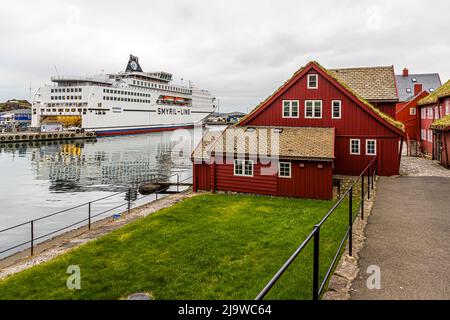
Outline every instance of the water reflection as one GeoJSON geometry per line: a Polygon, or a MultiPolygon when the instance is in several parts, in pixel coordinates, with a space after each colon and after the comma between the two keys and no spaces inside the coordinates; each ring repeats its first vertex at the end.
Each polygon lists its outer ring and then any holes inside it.
{"type": "MultiPolygon", "coordinates": [[[[187,158],[181,163],[172,161],[172,154],[176,151],[178,156],[180,150],[176,149],[177,141],[171,141],[170,133],[154,133],[154,134],[134,136],[105,138],[89,140],[56,141],[9,144],[0,145],[0,162],[9,161],[13,162],[15,157],[24,158],[29,158],[29,167],[35,174],[34,179],[49,182],[49,190],[53,192],[113,191],[120,190],[131,185],[136,185],[141,182],[151,180],[152,176],[158,176],[166,180],[172,173],[189,174],[191,166],[188,157],[190,152],[184,152],[187,158]]],[[[14,172],[2,172],[2,176],[10,174],[14,175],[14,172]]]]}
{"type": "MultiPolygon", "coordinates": [[[[175,183],[177,177],[171,175],[180,174],[180,181],[189,178],[191,174],[190,150],[185,150],[174,140],[171,132],[162,132],[141,135],[101,138],[93,140],[56,141],[7,144],[0,144],[0,228],[10,226],[102,197],[152,179],[152,176],[159,176],[161,180],[166,178],[175,183]]],[[[187,135],[192,135],[192,131],[188,131],[187,135]]]]}

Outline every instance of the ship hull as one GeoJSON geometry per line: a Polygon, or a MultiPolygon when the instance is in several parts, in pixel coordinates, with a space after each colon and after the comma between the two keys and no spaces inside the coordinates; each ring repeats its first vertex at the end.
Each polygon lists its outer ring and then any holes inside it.
{"type": "Polygon", "coordinates": [[[172,131],[180,129],[192,129],[194,126],[194,124],[187,124],[183,125],[159,126],[139,128],[138,127],[132,128],[122,128],[100,129],[87,129],[90,131],[94,131],[98,137],[124,135],[132,135],[149,133],[154,132],[168,131],[172,131]]]}

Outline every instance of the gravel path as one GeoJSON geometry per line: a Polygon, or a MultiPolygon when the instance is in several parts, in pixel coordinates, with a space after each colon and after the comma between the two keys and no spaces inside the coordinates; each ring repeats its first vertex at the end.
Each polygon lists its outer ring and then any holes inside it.
{"type": "Polygon", "coordinates": [[[400,174],[404,176],[427,176],[450,177],[450,170],[443,167],[437,161],[431,160],[425,158],[417,157],[411,157],[403,156],[401,161],[400,170],[400,174]]]}

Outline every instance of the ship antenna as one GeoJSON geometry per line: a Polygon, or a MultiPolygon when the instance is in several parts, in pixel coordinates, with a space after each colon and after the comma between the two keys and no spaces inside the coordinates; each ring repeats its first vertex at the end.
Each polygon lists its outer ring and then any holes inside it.
{"type": "Polygon", "coordinates": [[[57,68],[55,64],[54,66],[57,76],[59,76],[59,73],[57,68]]]}

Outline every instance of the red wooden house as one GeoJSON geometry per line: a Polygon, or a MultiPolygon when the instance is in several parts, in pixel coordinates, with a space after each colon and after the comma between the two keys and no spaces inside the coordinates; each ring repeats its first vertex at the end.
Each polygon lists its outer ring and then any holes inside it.
{"type": "Polygon", "coordinates": [[[446,153],[448,149],[447,140],[448,131],[446,127],[447,120],[450,113],[450,80],[432,93],[424,98],[418,101],[418,106],[420,110],[420,127],[422,152],[431,155],[433,159],[436,159],[442,162],[443,158],[447,161],[446,153]]]}
{"type": "MultiPolygon", "coordinates": [[[[206,143],[202,142],[194,152],[196,163],[194,167],[194,189],[218,190],[215,180],[218,176],[219,171],[228,170],[228,181],[222,185],[221,190],[226,190],[330,199],[332,195],[332,174],[359,175],[371,160],[376,157],[380,175],[395,175],[399,173],[400,155],[400,147],[404,135],[403,124],[394,120],[380,111],[358,95],[348,86],[316,62],[311,62],[298,71],[273,94],[242,119],[236,126],[259,131],[270,127],[287,134],[287,129],[297,129],[290,140],[291,150],[297,156],[287,159],[280,144],[280,151],[275,152],[279,158],[278,172],[274,173],[271,181],[257,181],[260,177],[259,161],[247,162],[235,162],[228,164],[209,162],[203,166],[205,155],[197,150],[206,143]],[[315,154],[308,155],[304,150],[311,150],[318,146],[325,149],[327,157],[315,154]],[[244,176],[239,174],[240,166],[247,166],[252,175],[244,176]],[[288,194],[281,184],[285,182],[289,178],[288,191],[297,186],[299,189],[288,194]],[[260,191],[251,186],[266,187],[273,184],[276,179],[275,189],[260,191]],[[310,194],[309,188],[324,189],[325,193],[310,194]],[[298,150],[293,141],[301,141],[307,145],[298,150]],[[323,141],[330,141],[332,131],[332,151],[323,141]],[[322,131],[311,136],[305,129],[322,131]],[[289,171],[289,177],[283,175],[285,171],[289,171]],[[238,166],[238,174],[234,171],[238,166]],[[306,170],[313,170],[305,174],[306,170]]],[[[214,159],[214,148],[221,144],[226,132],[237,128],[228,128],[222,136],[213,138],[206,153],[208,160],[214,159]]],[[[234,161],[237,155],[234,143],[230,158],[234,161]]],[[[240,154],[244,158],[254,154],[244,149],[240,154]]]]}
{"type": "MultiPolygon", "coordinates": [[[[420,141],[420,120],[417,102],[429,94],[427,91],[418,91],[414,97],[410,100],[406,102],[399,104],[396,113],[396,120],[402,122],[405,126],[406,141],[414,140],[412,141],[420,141]]],[[[418,86],[416,90],[419,90],[418,86]]]]}
{"type": "Polygon", "coordinates": [[[300,197],[320,199],[332,199],[332,186],[334,151],[334,128],[282,127],[264,127],[230,126],[222,133],[209,133],[203,137],[202,143],[193,151],[194,171],[193,190],[201,190],[243,192],[271,195],[300,197]]]}

